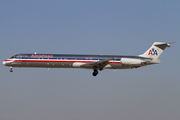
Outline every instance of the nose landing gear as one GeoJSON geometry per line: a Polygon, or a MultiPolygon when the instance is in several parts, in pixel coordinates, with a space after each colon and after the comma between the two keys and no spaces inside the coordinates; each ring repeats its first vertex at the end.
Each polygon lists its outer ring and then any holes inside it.
{"type": "Polygon", "coordinates": [[[11,66],[10,68],[10,72],[13,72],[13,70],[11,66]]]}
{"type": "Polygon", "coordinates": [[[98,70],[93,70],[95,71],[91,74],[94,76],[96,76],[98,74],[98,70]]]}

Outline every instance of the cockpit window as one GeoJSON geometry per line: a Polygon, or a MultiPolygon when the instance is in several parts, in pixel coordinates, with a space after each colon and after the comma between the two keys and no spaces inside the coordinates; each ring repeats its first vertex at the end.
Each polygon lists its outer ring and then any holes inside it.
{"type": "Polygon", "coordinates": [[[17,54],[13,56],[12,55],[11,59],[16,58],[28,57],[27,56],[27,54],[17,54]]]}
{"type": "Polygon", "coordinates": [[[11,57],[11,59],[16,58],[16,55],[15,55],[11,57]]]}

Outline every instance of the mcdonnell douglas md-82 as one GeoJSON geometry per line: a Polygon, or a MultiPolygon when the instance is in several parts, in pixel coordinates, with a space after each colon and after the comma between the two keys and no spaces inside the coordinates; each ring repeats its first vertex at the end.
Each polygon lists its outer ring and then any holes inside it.
{"type": "Polygon", "coordinates": [[[129,69],[141,67],[153,64],[157,64],[161,62],[158,58],[165,49],[166,47],[170,47],[170,43],[154,42],[152,46],[143,54],[136,56],[130,56],[110,55],[88,55],[68,54],[35,54],[37,53],[31,54],[17,54],[8,59],[4,61],[3,60],[3,65],[10,67],[10,72],[13,72],[13,67],[27,67],[46,68],[75,68],[92,69],[93,71],[92,75],[95,76],[98,74],[98,70],[101,71],[104,69],[129,69]]]}

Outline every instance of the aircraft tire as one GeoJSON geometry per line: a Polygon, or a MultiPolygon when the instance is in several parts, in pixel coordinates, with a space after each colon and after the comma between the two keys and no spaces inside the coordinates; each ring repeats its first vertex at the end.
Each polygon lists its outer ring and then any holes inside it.
{"type": "Polygon", "coordinates": [[[93,76],[97,76],[98,72],[99,71],[95,70],[94,71],[92,74],[93,76]]]}
{"type": "Polygon", "coordinates": [[[13,70],[14,69],[10,68],[10,72],[13,72],[13,70]]]}

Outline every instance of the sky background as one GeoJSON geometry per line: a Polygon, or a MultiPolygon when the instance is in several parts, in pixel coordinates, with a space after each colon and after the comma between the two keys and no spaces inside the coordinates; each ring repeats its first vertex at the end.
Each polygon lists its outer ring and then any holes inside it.
{"type": "Polygon", "coordinates": [[[0,0],[0,62],[18,53],[50,53],[77,54],[138,55],[143,53],[155,42],[176,42],[171,48],[167,48],[160,57],[162,64],[155,65],[129,70],[104,70],[100,72],[97,77],[92,77],[92,70],[74,69],[52,69],[48,70],[45,68],[14,68],[14,72],[10,73],[8,67],[0,65],[0,120],[179,120],[180,118],[180,58],[180,49],[179,45],[180,37],[180,0],[153,0],[149,1],[137,0],[88,0],[32,0],[28,1],[22,0],[0,0]]]}

